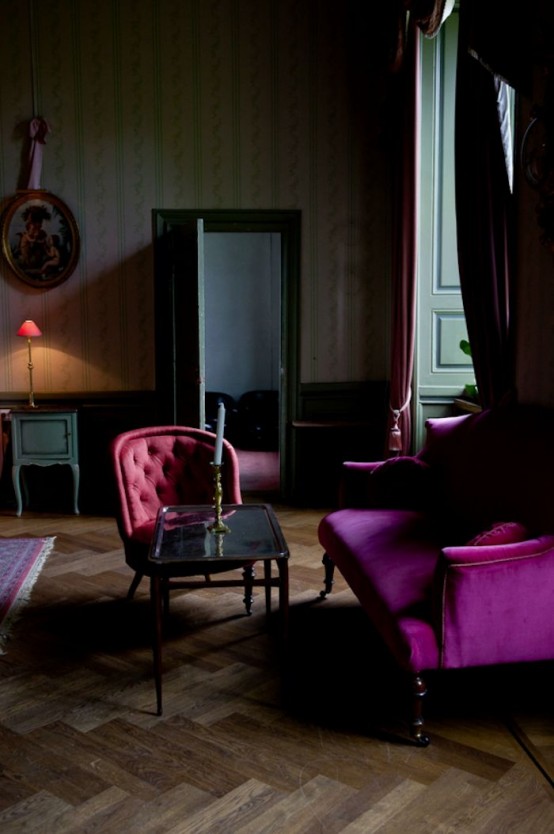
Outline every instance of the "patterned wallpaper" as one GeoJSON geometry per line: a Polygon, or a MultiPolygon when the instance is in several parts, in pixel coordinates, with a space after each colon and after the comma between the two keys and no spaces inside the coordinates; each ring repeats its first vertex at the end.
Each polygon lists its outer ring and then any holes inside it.
{"type": "Polygon", "coordinates": [[[362,28],[363,3],[351,0],[341,3],[311,0],[1,0],[0,11],[0,197],[6,201],[19,185],[29,120],[34,114],[46,117],[51,129],[45,146],[41,185],[61,198],[74,213],[81,234],[81,256],[73,276],[57,287],[36,290],[14,277],[3,262],[0,268],[0,391],[27,391],[26,346],[15,334],[23,318],[34,318],[44,333],[33,345],[36,393],[151,390],[154,386],[154,342],[151,208],[277,208],[302,210],[301,319],[301,382],[355,381],[384,378],[388,371],[389,247],[389,192],[384,83],[378,47],[369,48],[369,31],[362,28]]]}

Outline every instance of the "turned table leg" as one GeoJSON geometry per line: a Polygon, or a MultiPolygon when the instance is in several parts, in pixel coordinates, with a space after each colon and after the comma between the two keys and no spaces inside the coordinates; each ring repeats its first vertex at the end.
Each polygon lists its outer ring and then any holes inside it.
{"type": "Polygon", "coordinates": [[[324,584],[324,589],[320,593],[320,597],[324,598],[327,594],[331,593],[333,582],[334,571],[335,567],[334,563],[326,552],[323,556],[322,561],[325,569],[324,584]]]}

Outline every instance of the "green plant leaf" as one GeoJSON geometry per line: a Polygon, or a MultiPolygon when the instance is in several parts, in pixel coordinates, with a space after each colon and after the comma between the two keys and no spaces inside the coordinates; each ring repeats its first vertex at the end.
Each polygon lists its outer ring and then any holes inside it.
{"type": "Polygon", "coordinates": [[[466,384],[463,390],[463,394],[469,399],[473,400],[478,401],[479,398],[477,385],[473,384],[466,384]]]}

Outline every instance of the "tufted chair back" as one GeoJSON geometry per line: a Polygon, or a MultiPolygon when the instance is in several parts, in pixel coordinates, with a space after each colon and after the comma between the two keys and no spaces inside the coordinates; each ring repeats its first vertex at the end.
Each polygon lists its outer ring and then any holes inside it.
{"type": "MultiPolygon", "coordinates": [[[[214,487],[211,463],[213,461],[215,437],[212,433],[194,428],[170,426],[166,427],[152,427],[130,431],[119,436],[112,442],[112,456],[120,504],[122,529],[125,535],[131,538],[136,537],[143,541],[150,541],[159,506],[175,504],[212,504],[214,487]]],[[[222,470],[223,503],[242,503],[236,453],[229,443],[224,441],[224,465],[222,470]]]]}
{"type": "MultiPolygon", "coordinates": [[[[117,521],[124,546],[127,564],[140,572],[140,562],[146,557],[153,534],[159,506],[186,504],[212,504],[214,493],[213,471],[211,465],[214,455],[215,437],[213,433],[195,428],[175,426],[138,428],[119,435],[111,443],[111,453],[119,506],[117,521]]],[[[223,503],[242,504],[237,456],[231,444],[224,439],[222,477],[223,503]]]]}

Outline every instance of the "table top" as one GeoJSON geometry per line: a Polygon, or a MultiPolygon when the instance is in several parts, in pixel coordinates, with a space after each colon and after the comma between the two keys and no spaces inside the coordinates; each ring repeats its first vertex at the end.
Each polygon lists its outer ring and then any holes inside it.
{"type": "Polygon", "coordinates": [[[222,505],[222,520],[228,529],[225,533],[214,532],[209,528],[215,521],[214,507],[199,505],[165,506],[159,510],[152,544],[148,558],[152,562],[162,565],[178,562],[220,562],[224,560],[256,560],[288,558],[288,549],[276,517],[270,504],[243,504],[239,505],[222,505]]]}
{"type": "Polygon", "coordinates": [[[20,415],[23,414],[27,417],[30,416],[48,416],[54,414],[78,414],[78,409],[73,407],[55,406],[39,406],[20,405],[5,409],[1,409],[3,418],[10,422],[12,414],[20,415]]]}

